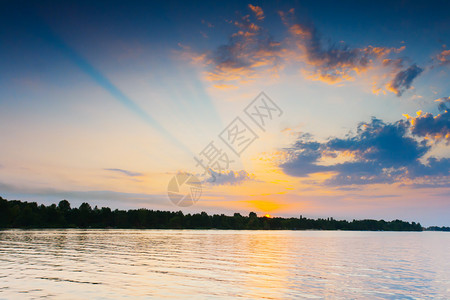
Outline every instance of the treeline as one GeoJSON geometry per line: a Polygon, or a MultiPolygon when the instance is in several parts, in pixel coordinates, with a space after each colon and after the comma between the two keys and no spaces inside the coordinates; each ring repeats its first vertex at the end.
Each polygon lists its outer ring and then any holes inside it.
{"type": "Polygon", "coordinates": [[[446,226],[441,227],[435,226],[431,226],[429,227],[425,230],[430,231],[443,231],[450,232],[450,227],[444,227],[446,226]]]}
{"type": "Polygon", "coordinates": [[[72,208],[67,200],[60,201],[58,205],[54,204],[47,206],[38,204],[34,202],[9,201],[0,197],[0,228],[124,228],[173,229],[264,229],[278,230],[282,229],[295,230],[305,230],[309,229],[324,230],[359,230],[382,231],[422,231],[423,229],[420,223],[411,223],[399,220],[389,221],[379,220],[354,220],[350,222],[343,220],[336,220],[332,218],[322,219],[310,219],[302,217],[296,218],[277,218],[259,217],[253,212],[246,216],[236,213],[232,216],[214,214],[210,215],[204,212],[193,214],[184,214],[180,211],[176,212],[143,209],[127,210],[112,210],[107,207],[97,208],[97,206],[93,208],[87,203],[83,203],[77,208],[72,208]]]}

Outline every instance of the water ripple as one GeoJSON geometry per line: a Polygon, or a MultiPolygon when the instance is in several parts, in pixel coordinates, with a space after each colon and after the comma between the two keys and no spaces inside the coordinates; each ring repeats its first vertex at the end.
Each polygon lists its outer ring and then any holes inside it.
{"type": "Polygon", "coordinates": [[[450,234],[430,232],[410,233],[375,232],[275,231],[159,230],[9,230],[0,232],[0,298],[14,299],[22,297],[31,298],[83,299],[88,298],[176,298],[219,299],[231,297],[245,299],[350,299],[359,298],[382,299],[450,299],[450,234]]]}

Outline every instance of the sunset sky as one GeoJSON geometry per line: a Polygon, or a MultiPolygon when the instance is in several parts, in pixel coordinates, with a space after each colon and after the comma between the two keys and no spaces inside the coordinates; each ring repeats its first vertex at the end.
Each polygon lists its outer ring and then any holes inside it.
{"type": "Polygon", "coordinates": [[[76,207],[83,202],[115,208],[141,208],[216,213],[255,212],[259,215],[353,218],[400,219],[420,222],[424,225],[450,225],[450,3],[446,1],[343,1],[274,1],[270,2],[210,1],[130,1],[0,1],[0,197],[48,204],[67,199],[76,207]],[[180,171],[194,174],[203,180],[203,195],[194,206],[178,208],[167,197],[169,180],[180,171]],[[219,136],[237,116],[258,136],[238,157],[219,136]],[[217,180],[213,181],[194,161],[211,141],[231,160],[228,169],[216,170],[217,180]],[[280,110],[261,128],[243,111],[263,91],[280,110]]]}

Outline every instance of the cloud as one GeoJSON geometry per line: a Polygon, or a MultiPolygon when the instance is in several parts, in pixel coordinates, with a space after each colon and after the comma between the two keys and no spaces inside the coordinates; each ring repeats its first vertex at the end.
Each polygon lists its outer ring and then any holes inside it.
{"type": "Polygon", "coordinates": [[[299,23],[295,21],[293,8],[287,12],[278,12],[284,24],[288,27],[289,31],[293,38],[293,42],[296,48],[294,55],[298,56],[315,69],[313,74],[308,77],[309,79],[322,81],[331,84],[337,83],[346,80],[354,80],[353,76],[369,69],[375,60],[379,60],[392,52],[400,52],[402,49],[369,46],[362,48],[353,48],[347,45],[343,42],[326,45],[322,42],[322,38],[316,28],[310,23],[299,23]]]}
{"type": "Polygon", "coordinates": [[[303,177],[307,176],[312,173],[324,172],[330,170],[328,166],[320,165],[316,164],[321,157],[321,150],[322,144],[318,142],[313,141],[313,142],[305,140],[303,135],[293,146],[293,147],[288,149],[288,161],[282,164],[281,166],[286,173],[293,176],[303,177]]]}
{"type": "Polygon", "coordinates": [[[214,88],[226,90],[232,89],[236,89],[239,88],[235,85],[229,84],[216,84],[212,86],[216,87],[214,88]]]}
{"type": "MultiPolygon", "coordinates": [[[[369,45],[361,48],[355,47],[351,47],[343,42],[324,44],[318,30],[310,23],[300,23],[293,21],[294,17],[294,9],[286,13],[282,12],[279,13],[285,25],[288,27],[293,39],[296,50],[294,55],[298,56],[310,66],[314,68],[313,72],[306,77],[309,79],[324,82],[330,84],[335,84],[344,81],[351,81],[364,72],[377,69],[383,75],[372,74],[367,77],[373,77],[372,81],[392,76],[392,79],[386,85],[386,89],[394,93],[400,97],[404,91],[410,88],[413,80],[422,73],[423,69],[414,64],[406,69],[402,70],[406,58],[388,58],[392,54],[396,54],[401,52],[405,49],[405,45],[399,48],[377,47],[369,45]]],[[[381,87],[374,87],[373,91],[377,94],[381,91],[381,87]]]]}
{"type": "Polygon", "coordinates": [[[415,64],[414,64],[404,70],[400,71],[399,71],[387,86],[388,90],[393,92],[399,97],[408,89],[410,88],[413,80],[423,72],[423,69],[419,67],[415,64]]]}
{"type": "MultiPolygon", "coordinates": [[[[401,182],[408,181],[424,184],[424,182],[428,184],[434,180],[438,179],[449,182],[450,170],[450,158],[437,158],[430,155],[431,146],[426,139],[420,139],[420,137],[426,136],[430,130],[423,132],[421,127],[416,127],[421,119],[419,115],[417,120],[401,120],[391,123],[387,123],[374,117],[370,122],[363,122],[359,123],[354,134],[350,132],[343,138],[334,137],[322,142],[314,141],[310,135],[301,135],[297,141],[289,148],[285,150],[287,157],[280,165],[283,171],[289,175],[299,177],[306,177],[312,174],[329,172],[330,176],[324,183],[328,185],[338,186],[401,182]]],[[[445,123],[435,116],[436,123],[428,124],[427,129],[432,128],[441,135],[448,132],[448,114],[445,123]]],[[[449,110],[445,110],[446,115],[449,110]]]]}
{"type": "Polygon", "coordinates": [[[134,172],[122,169],[112,168],[106,168],[108,169],[103,169],[107,171],[117,172],[131,177],[142,176],[143,176],[143,174],[138,172],[134,172]]]}
{"type": "MultiPolygon", "coordinates": [[[[244,15],[233,21],[229,21],[237,30],[229,36],[228,43],[219,46],[214,50],[199,54],[194,52],[188,47],[182,46],[185,56],[189,57],[192,62],[199,64],[206,68],[205,76],[206,80],[213,82],[215,87],[223,89],[226,88],[237,88],[237,84],[242,84],[262,77],[268,74],[276,74],[281,66],[281,56],[282,48],[279,42],[275,41],[261,26],[253,22],[251,15],[244,15]]],[[[261,21],[265,18],[262,9],[257,6],[249,5],[249,9],[254,13],[257,20],[261,21]]]]}
{"type": "Polygon", "coordinates": [[[409,115],[405,115],[412,125],[411,133],[415,135],[422,137],[427,137],[432,139],[436,141],[445,140],[450,143],[450,109],[447,105],[450,101],[450,97],[445,97],[435,100],[439,103],[438,108],[441,113],[435,116],[431,113],[427,113],[423,114],[421,111],[417,112],[417,117],[410,117],[409,115]]]}
{"type": "Polygon", "coordinates": [[[410,168],[410,177],[413,178],[431,177],[434,179],[430,181],[433,183],[442,185],[442,181],[446,181],[448,186],[450,184],[450,178],[446,177],[440,180],[435,177],[442,176],[450,176],[450,158],[444,158],[438,159],[434,157],[431,157],[427,159],[425,164],[416,164],[410,168]]]}
{"type": "Polygon", "coordinates": [[[254,180],[254,175],[248,173],[244,170],[238,171],[226,170],[228,171],[217,172],[213,170],[209,170],[211,171],[211,176],[205,180],[203,181],[213,185],[238,185],[244,182],[245,181],[254,180]]]}
{"type": "Polygon", "coordinates": [[[435,59],[438,63],[441,66],[450,64],[450,50],[446,49],[444,44],[444,49],[437,55],[435,59]]]}
{"type": "MultiPolygon", "coordinates": [[[[408,185],[408,187],[417,188],[417,189],[428,188],[434,188],[432,189],[441,188],[445,188],[450,187],[450,178],[445,176],[444,176],[440,178],[436,178],[435,176],[430,178],[426,178],[423,180],[417,180],[417,181],[413,183],[408,185]]],[[[440,165],[449,168],[448,161],[444,161],[446,162],[440,162],[440,165]]],[[[399,185],[402,186],[406,186],[403,184],[399,185]]],[[[443,196],[445,195],[441,195],[439,196],[443,196]]]]}
{"type": "Polygon", "coordinates": [[[236,21],[227,21],[237,29],[229,37],[228,43],[219,46],[215,49],[201,53],[196,53],[188,47],[183,47],[184,55],[190,58],[193,63],[200,64],[205,70],[205,79],[213,83],[214,87],[222,89],[237,88],[241,84],[252,82],[259,78],[276,77],[287,66],[298,67],[306,79],[334,84],[351,81],[369,71],[376,71],[383,74],[366,74],[374,85],[373,91],[377,94],[381,92],[385,93],[385,89],[401,96],[404,91],[410,88],[413,81],[423,70],[415,64],[404,70],[403,65],[407,58],[395,58],[389,57],[404,51],[405,45],[399,48],[367,45],[363,47],[352,47],[343,42],[326,42],[313,24],[305,21],[297,22],[294,9],[284,12],[278,12],[281,19],[288,31],[287,37],[280,41],[274,40],[268,31],[263,27],[264,13],[261,7],[249,4],[248,8],[253,13],[238,17],[236,21]]]}
{"type": "Polygon", "coordinates": [[[256,18],[261,21],[265,19],[264,13],[261,7],[257,6],[252,6],[254,5],[250,4],[248,6],[255,15],[256,18]]]}

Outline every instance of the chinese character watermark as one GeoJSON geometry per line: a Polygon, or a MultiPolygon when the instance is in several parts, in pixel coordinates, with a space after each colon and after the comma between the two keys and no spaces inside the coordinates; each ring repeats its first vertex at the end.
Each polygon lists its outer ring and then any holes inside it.
{"type": "Polygon", "coordinates": [[[273,117],[279,117],[284,113],[263,91],[243,110],[246,114],[252,121],[256,123],[261,130],[265,131],[266,121],[273,120],[273,117]]]}
{"type": "Polygon", "coordinates": [[[250,127],[245,123],[244,123],[240,117],[236,117],[219,135],[219,138],[239,157],[258,137],[250,127]]]}

